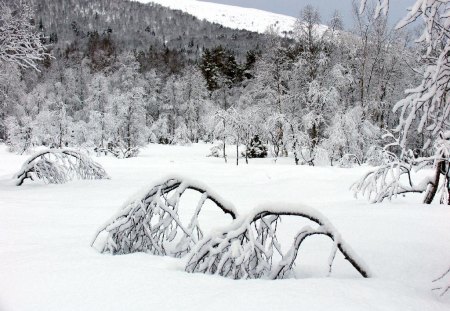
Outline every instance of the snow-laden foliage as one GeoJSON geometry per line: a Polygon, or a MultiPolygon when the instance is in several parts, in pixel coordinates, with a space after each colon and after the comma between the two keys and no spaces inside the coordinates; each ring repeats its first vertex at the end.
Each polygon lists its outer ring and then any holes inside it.
{"type": "MultiPolygon", "coordinates": [[[[389,8],[389,0],[377,0],[376,3],[375,12],[375,16],[376,18],[379,17],[380,13],[382,13],[385,15],[387,15],[389,8]]],[[[359,13],[362,14],[366,8],[367,4],[367,0],[361,0],[360,6],[359,13]]]]}
{"type": "Polygon", "coordinates": [[[409,193],[419,193],[428,192],[423,202],[428,204],[432,202],[439,188],[441,191],[441,197],[440,202],[444,204],[450,204],[449,199],[450,183],[449,163],[450,157],[450,132],[440,133],[440,137],[436,142],[435,148],[436,152],[434,157],[417,157],[411,152],[401,161],[394,153],[384,150],[385,159],[385,163],[376,169],[367,173],[357,182],[352,187],[356,197],[359,193],[374,203],[382,202],[386,198],[391,199],[400,194],[409,193]],[[434,168],[434,174],[423,178],[420,182],[415,182],[413,174],[421,169],[431,166],[434,168]],[[441,176],[443,180],[441,183],[441,176]]]}
{"type": "Polygon", "coordinates": [[[21,153],[36,146],[83,148],[96,149],[99,155],[112,154],[121,158],[137,155],[141,147],[149,142],[168,144],[188,144],[192,142],[221,140],[224,145],[221,155],[231,154],[225,144],[236,144],[234,155],[240,156],[256,134],[274,157],[293,157],[296,164],[309,165],[335,163],[346,166],[365,161],[367,153],[374,145],[380,147],[380,139],[354,139],[358,131],[376,134],[376,130],[393,128],[396,124],[391,112],[393,106],[402,96],[407,85],[415,85],[414,77],[404,62],[416,68],[415,53],[404,34],[392,34],[387,24],[381,22],[374,26],[367,21],[357,27],[362,33],[345,34],[339,31],[339,14],[333,15],[332,28],[322,36],[318,35],[320,15],[311,5],[304,9],[293,33],[285,34],[297,40],[285,40],[272,32],[265,35],[248,34],[244,40],[242,32],[223,28],[213,32],[216,27],[204,21],[191,20],[174,12],[154,6],[142,6],[132,2],[120,3],[102,0],[55,3],[48,0],[39,0],[34,21],[55,58],[47,58],[41,63],[42,74],[29,74],[3,66],[0,78],[0,139],[8,143],[11,150],[21,153]],[[212,118],[218,111],[223,111],[223,118],[212,118]],[[179,21],[168,27],[169,19],[179,21]],[[148,25],[149,16],[154,24],[148,25]]]}
{"type": "MultiPolygon", "coordinates": [[[[421,61],[424,67],[421,84],[415,88],[406,89],[406,97],[398,102],[393,108],[394,112],[399,112],[400,116],[398,124],[394,131],[399,137],[399,146],[405,154],[414,138],[410,137],[416,132],[424,136],[423,149],[429,148],[438,138],[439,132],[444,132],[450,129],[450,53],[450,0],[417,0],[406,15],[395,28],[400,29],[420,19],[424,24],[422,33],[416,41],[424,47],[421,61]]],[[[376,12],[376,17],[383,11],[385,15],[389,6],[389,0],[378,0],[376,12]]],[[[361,12],[366,7],[366,0],[361,0],[361,12]]]]}
{"type": "Polygon", "coordinates": [[[246,149],[246,151],[242,154],[247,158],[265,158],[267,155],[267,146],[263,144],[258,135],[254,135],[251,139],[249,144],[246,149]]]}
{"type": "Polygon", "coordinates": [[[396,131],[400,133],[401,140],[400,145],[405,149],[411,130],[430,135],[425,142],[424,149],[433,144],[440,131],[450,130],[450,1],[442,0],[417,0],[405,18],[398,24],[398,29],[415,21],[421,17],[425,25],[422,33],[417,41],[426,45],[426,51],[421,58],[426,67],[421,84],[415,88],[406,90],[407,97],[396,104],[394,111],[400,111],[400,121],[396,131]],[[416,119],[420,122],[417,124],[412,122],[416,119]]]}
{"type": "Polygon", "coordinates": [[[47,149],[36,153],[29,158],[23,165],[20,171],[15,175],[16,185],[21,186],[27,178],[32,180],[39,179],[47,183],[56,184],[60,184],[68,182],[74,179],[110,179],[101,165],[95,162],[86,155],[74,150],[68,149],[47,149]]]}
{"type": "Polygon", "coordinates": [[[222,199],[210,189],[201,183],[178,177],[170,177],[156,183],[148,189],[129,200],[113,218],[100,228],[96,235],[92,245],[102,253],[121,254],[126,254],[138,252],[144,252],[156,255],[164,255],[176,257],[184,257],[191,249],[203,236],[203,232],[198,220],[206,201],[210,200],[221,210],[235,219],[237,215],[232,205],[222,199]],[[185,225],[179,218],[179,207],[183,194],[190,189],[202,194],[200,198],[189,223],[185,225]]]}
{"type": "Polygon", "coordinates": [[[215,274],[234,279],[257,279],[261,278],[272,279],[288,278],[292,276],[296,259],[301,256],[300,250],[302,244],[308,237],[320,235],[327,236],[332,240],[333,244],[332,250],[328,261],[330,274],[337,251],[341,252],[345,259],[364,277],[370,277],[370,271],[363,262],[344,241],[328,219],[314,209],[303,206],[278,206],[269,205],[259,207],[246,216],[236,220],[228,227],[201,240],[190,254],[186,267],[187,272],[197,272],[211,274],[215,274]],[[290,248],[286,249],[278,242],[277,231],[281,224],[281,220],[286,217],[293,218],[302,218],[310,221],[315,225],[307,225],[299,229],[290,248]]]}
{"type": "Polygon", "coordinates": [[[22,121],[20,118],[20,120],[15,117],[8,117],[5,123],[8,135],[8,139],[7,143],[10,147],[10,150],[17,153],[22,154],[29,150],[32,145],[32,120],[28,117],[24,117],[22,121]]]}
{"type": "Polygon", "coordinates": [[[332,165],[334,161],[338,162],[341,167],[348,167],[355,163],[360,164],[365,162],[367,153],[371,146],[376,146],[380,136],[380,130],[365,118],[363,109],[360,107],[356,107],[344,113],[336,113],[326,131],[327,137],[322,143],[322,147],[328,152],[332,165]]]}
{"type": "Polygon", "coordinates": [[[29,4],[24,0],[18,0],[16,1],[0,1],[0,61],[13,63],[23,68],[32,68],[38,71],[38,62],[42,60],[47,56],[46,49],[41,40],[39,33],[36,32],[32,21],[34,17],[34,13],[29,4]]]}
{"type": "MultiPolygon", "coordinates": [[[[417,88],[406,90],[407,96],[394,106],[392,110],[399,112],[399,121],[394,131],[384,136],[394,141],[385,146],[386,163],[376,170],[367,174],[353,186],[355,193],[363,193],[374,202],[380,202],[385,198],[391,198],[399,194],[409,192],[427,192],[424,202],[428,204],[432,202],[440,186],[441,176],[444,180],[441,189],[441,203],[449,204],[448,169],[449,163],[450,111],[450,0],[417,0],[405,18],[397,25],[398,30],[422,17],[424,25],[422,34],[416,41],[426,47],[421,58],[425,68],[421,84],[417,88]],[[419,182],[415,182],[411,173],[431,164],[434,166],[434,176],[430,176],[419,182]],[[417,148],[418,142],[417,136],[422,138],[421,146],[417,148]],[[434,154],[429,151],[434,149],[434,154]]],[[[380,1],[375,14],[377,17],[382,10],[386,14],[390,1],[380,1]]],[[[363,10],[367,1],[361,1],[361,9],[363,10]]]]}

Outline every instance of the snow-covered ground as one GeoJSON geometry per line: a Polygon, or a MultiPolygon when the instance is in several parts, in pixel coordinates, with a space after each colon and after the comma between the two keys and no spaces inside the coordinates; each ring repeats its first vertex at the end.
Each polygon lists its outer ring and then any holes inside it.
{"type": "Polygon", "coordinates": [[[222,159],[206,158],[211,145],[199,144],[188,147],[149,145],[137,158],[122,160],[109,157],[95,159],[105,166],[112,180],[78,181],[62,185],[47,185],[29,182],[21,187],[14,187],[11,177],[18,170],[27,156],[18,156],[7,152],[5,146],[0,145],[0,311],[75,310],[298,310],[398,310],[437,311],[450,309],[450,297],[440,298],[433,294],[431,280],[445,271],[450,263],[450,209],[437,205],[429,206],[413,203],[421,201],[416,197],[400,198],[394,202],[375,205],[354,199],[348,188],[367,168],[341,169],[342,168],[294,166],[289,159],[279,160],[276,165],[269,159],[251,160],[250,165],[235,166],[232,158],[226,165],[222,159]],[[346,267],[347,263],[342,259],[336,262],[336,273],[326,278],[326,256],[318,256],[325,243],[310,241],[297,265],[299,278],[275,281],[261,280],[230,280],[215,276],[185,273],[183,269],[184,260],[141,254],[119,256],[103,255],[89,246],[96,230],[111,217],[128,197],[140,189],[167,174],[185,175],[204,182],[234,204],[240,213],[244,214],[258,204],[269,201],[311,205],[327,216],[354,250],[370,268],[375,277],[365,280],[346,267]]]}
{"type": "MultiPolygon", "coordinates": [[[[206,2],[191,0],[135,0],[144,3],[148,3],[153,2],[170,8],[183,11],[196,17],[202,20],[204,19],[210,22],[217,23],[229,28],[238,29],[243,29],[256,32],[263,33],[271,26],[280,33],[285,32],[293,31],[296,19],[295,17],[274,13],[256,9],[239,7],[235,6],[206,2]]],[[[326,26],[320,28],[321,32],[326,30],[326,26]]]]}

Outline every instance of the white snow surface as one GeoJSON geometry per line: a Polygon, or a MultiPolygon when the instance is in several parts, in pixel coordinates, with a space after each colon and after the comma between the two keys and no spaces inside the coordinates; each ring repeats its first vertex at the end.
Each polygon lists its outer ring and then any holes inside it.
{"type": "MultiPolygon", "coordinates": [[[[255,32],[264,33],[271,26],[281,34],[284,31],[288,32],[293,30],[296,19],[295,17],[269,12],[257,9],[249,8],[192,0],[135,0],[144,3],[152,2],[173,9],[179,10],[192,15],[202,20],[206,20],[210,22],[217,23],[233,29],[243,29],[255,32]]],[[[319,28],[324,32],[326,26],[319,28]]]]}
{"type": "MultiPolygon", "coordinates": [[[[123,310],[327,310],[377,310],[442,311],[450,309],[450,297],[439,297],[431,291],[433,285],[432,280],[447,270],[450,263],[450,208],[442,206],[418,204],[420,197],[415,195],[376,205],[354,199],[348,188],[370,167],[343,168],[295,166],[292,159],[279,159],[276,164],[270,159],[250,160],[250,164],[236,167],[232,158],[235,151],[230,147],[229,164],[225,164],[222,159],[207,158],[211,145],[195,144],[187,147],[150,145],[136,158],[122,160],[111,157],[94,158],[109,172],[111,180],[76,181],[61,185],[46,185],[40,182],[27,182],[18,188],[10,181],[27,157],[8,153],[4,145],[0,145],[0,311],[123,310]],[[327,239],[312,239],[302,247],[296,266],[296,279],[274,281],[264,280],[244,280],[236,281],[216,276],[185,273],[184,268],[185,260],[141,254],[114,256],[101,254],[90,246],[92,235],[107,220],[139,189],[155,182],[168,174],[182,175],[203,182],[233,204],[241,215],[248,213],[256,206],[269,202],[286,202],[290,209],[304,204],[316,209],[330,220],[346,241],[370,269],[374,277],[366,280],[354,272],[344,258],[336,258],[333,273],[328,278],[328,256],[332,243],[327,239]]],[[[219,222],[217,214],[205,212],[204,223],[211,227],[228,225],[219,222]]],[[[280,241],[281,245],[291,245],[292,240],[280,241]]]]}

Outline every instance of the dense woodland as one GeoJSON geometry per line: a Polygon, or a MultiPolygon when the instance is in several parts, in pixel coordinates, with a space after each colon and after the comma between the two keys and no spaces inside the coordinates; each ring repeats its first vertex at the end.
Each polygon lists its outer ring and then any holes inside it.
{"type": "MultiPolygon", "coordinates": [[[[424,65],[418,57],[425,47],[411,44],[413,36],[404,30],[397,31],[390,27],[385,16],[376,19],[369,8],[363,15],[355,14],[355,26],[345,28],[338,12],[328,21],[323,19],[314,7],[299,8],[299,20],[292,33],[279,36],[273,28],[262,34],[234,30],[199,20],[189,15],[155,5],[147,5],[119,0],[69,0],[63,1],[31,0],[34,11],[33,23],[49,53],[34,72],[11,62],[1,62],[0,89],[0,136],[15,152],[24,153],[36,146],[85,148],[124,157],[136,155],[139,147],[151,142],[167,144],[187,144],[201,140],[216,144],[212,155],[223,156],[226,144],[250,146],[255,137],[268,146],[269,154],[275,157],[292,156],[296,164],[314,165],[320,163],[347,165],[367,162],[376,164],[381,162],[382,134],[398,125],[398,116],[392,112],[395,104],[404,97],[404,90],[419,84],[424,65]],[[318,24],[328,24],[328,29],[324,34],[317,31],[318,24]]],[[[428,134],[409,136],[408,144],[419,156],[434,152],[424,145],[428,134]]]]}

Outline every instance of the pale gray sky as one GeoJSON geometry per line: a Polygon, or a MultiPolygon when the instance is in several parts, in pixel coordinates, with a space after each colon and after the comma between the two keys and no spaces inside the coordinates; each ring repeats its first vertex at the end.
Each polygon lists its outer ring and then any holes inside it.
{"type": "MultiPolygon", "coordinates": [[[[327,22],[334,11],[334,10],[338,9],[343,17],[346,28],[353,24],[352,10],[351,8],[352,0],[200,0],[203,1],[227,4],[259,9],[292,16],[297,17],[299,12],[305,5],[310,4],[318,8],[321,14],[323,23],[327,22]]],[[[390,20],[393,24],[396,22],[406,14],[406,9],[414,4],[415,0],[392,0],[390,3],[390,20]]]]}

